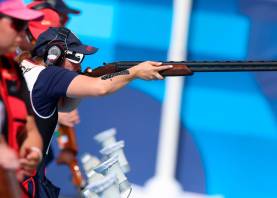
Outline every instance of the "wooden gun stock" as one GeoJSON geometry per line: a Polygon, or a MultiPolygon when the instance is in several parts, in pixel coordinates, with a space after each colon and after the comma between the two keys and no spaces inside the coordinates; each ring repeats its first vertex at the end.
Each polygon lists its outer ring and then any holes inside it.
{"type": "Polygon", "coordinates": [[[0,197],[11,198],[22,198],[21,189],[17,180],[16,177],[15,171],[9,170],[3,169],[5,168],[0,167],[0,197]]]}
{"type": "MultiPolygon", "coordinates": [[[[80,74],[86,75],[92,77],[99,77],[108,74],[110,74],[122,71],[130,68],[136,65],[137,64],[139,64],[139,62],[133,62],[130,64],[124,64],[121,62],[117,63],[115,63],[107,64],[103,66],[97,67],[96,69],[86,68],[84,72],[80,74]]],[[[190,75],[193,73],[192,72],[186,65],[182,64],[178,64],[176,63],[172,69],[165,70],[160,72],[161,75],[164,76],[181,76],[190,75]]],[[[161,64],[164,65],[166,65],[166,63],[161,64]]]]}
{"type": "Polygon", "coordinates": [[[76,138],[74,128],[65,126],[64,125],[60,125],[59,130],[58,130],[60,134],[58,138],[58,143],[61,150],[60,154],[59,155],[56,160],[58,164],[64,164],[68,166],[69,167],[72,174],[72,181],[75,186],[77,186],[78,189],[82,189],[84,186],[84,180],[80,170],[76,156],[77,156],[78,150],[76,142],[76,138]]]}
{"type": "MultiPolygon", "coordinates": [[[[162,62],[162,65],[173,65],[173,68],[159,72],[163,76],[184,76],[191,75],[195,72],[227,72],[250,71],[277,71],[277,61],[171,61],[167,62],[162,62]]],[[[106,64],[95,69],[88,68],[81,74],[93,77],[99,77],[108,74],[119,72],[130,68],[142,62],[140,61],[120,61],[122,62],[117,62],[106,64]]]]}
{"type": "Polygon", "coordinates": [[[76,156],[78,151],[78,147],[77,147],[75,131],[73,127],[68,127],[64,125],[60,124],[59,127],[58,132],[59,130],[59,135],[58,140],[59,146],[61,150],[69,150],[76,156]]]}
{"type": "Polygon", "coordinates": [[[57,163],[60,164],[64,164],[68,166],[69,167],[72,174],[72,182],[78,189],[82,189],[84,186],[84,180],[81,173],[77,160],[75,155],[74,153],[68,150],[62,150],[59,155],[57,159],[57,163]]]}

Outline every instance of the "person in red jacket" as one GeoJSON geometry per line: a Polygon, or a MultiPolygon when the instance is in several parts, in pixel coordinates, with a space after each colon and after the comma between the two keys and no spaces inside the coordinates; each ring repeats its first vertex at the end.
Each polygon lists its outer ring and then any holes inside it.
{"type": "Polygon", "coordinates": [[[17,64],[6,54],[14,52],[21,41],[27,26],[28,21],[35,20],[41,17],[41,13],[27,8],[21,0],[2,0],[0,3],[0,80],[0,100],[4,105],[4,110],[5,108],[3,125],[1,128],[1,138],[2,140],[0,148],[0,166],[13,169],[19,166],[18,177],[21,178],[25,175],[29,176],[33,174],[41,159],[42,140],[35,123],[32,110],[29,102],[29,94],[23,77],[17,64]],[[6,163],[8,159],[10,163],[6,163]]]}
{"type": "Polygon", "coordinates": [[[69,15],[74,14],[80,14],[80,11],[76,9],[70,7],[63,1],[65,0],[44,0],[47,2],[51,4],[57,11],[60,15],[60,21],[62,26],[65,27],[69,20],[69,15]]]}

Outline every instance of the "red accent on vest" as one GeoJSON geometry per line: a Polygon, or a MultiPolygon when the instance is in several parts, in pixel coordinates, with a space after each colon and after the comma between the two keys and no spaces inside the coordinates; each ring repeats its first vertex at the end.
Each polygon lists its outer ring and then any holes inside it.
{"type": "Polygon", "coordinates": [[[19,91],[20,83],[20,79],[18,75],[18,73],[15,68],[15,64],[11,61],[9,61],[10,67],[6,68],[4,68],[0,66],[0,73],[1,77],[0,84],[0,91],[1,97],[4,103],[7,114],[8,128],[7,137],[7,141],[10,147],[11,147],[16,150],[15,151],[19,152],[19,151],[21,144],[24,140],[26,133],[26,128],[25,128],[27,116],[27,111],[26,106],[24,101],[14,96],[10,95],[9,90],[9,82],[15,83],[19,91]]]}
{"type": "Polygon", "coordinates": [[[35,198],[36,189],[34,188],[36,187],[35,182],[33,177],[31,177],[27,179],[21,183],[25,190],[28,192],[30,191],[29,189],[29,185],[31,185],[33,189],[30,190],[32,190],[31,194],[32,193],[30,196],[28,193],[28,195],[24,193],[25,194],[21,197],[24,198],[28,198],[32,197],[30,198],[35,198]]]}

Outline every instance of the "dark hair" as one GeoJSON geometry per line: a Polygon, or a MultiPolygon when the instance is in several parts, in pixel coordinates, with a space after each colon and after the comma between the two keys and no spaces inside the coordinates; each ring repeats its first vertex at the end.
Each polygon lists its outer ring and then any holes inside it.
{"type": "Polygon", "coordinates": [[[19,64],[24,60],[27,59],[31,59],[31,53],[28,51],[24,51],[15,57],[15,61],[19,64]]]}

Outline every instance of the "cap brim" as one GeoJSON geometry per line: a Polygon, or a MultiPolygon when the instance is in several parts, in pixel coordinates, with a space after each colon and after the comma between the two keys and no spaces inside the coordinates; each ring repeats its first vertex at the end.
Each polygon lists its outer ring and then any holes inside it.
{"type": "Polygon", "coordinates": [[[81,45],[79,46],[73,47],[69,47],[69,51],[70,50],[80,53],[87,55],[93,54],[97,52],[98,50],[99,49],[91,46],[81,45]]]}
{"type": "Polygon", "coordinates": [[[72,8],[66,7],[67,13],[74,14],[80,14],[80,11],[72,8]]]}
{"type": "Polygon", "coordinates": [[[80,11],[78,10],[67,7],[62,7],[64,8],[56,8],[58,11],[64,14],[80,14],[80,11]]]}
{"type": "Polygon", "coordinates": [[[38,11],[33,10],[26,8],[21,8],[23,9],[6,10],[2,12],[4,14],[14,18],[22,20],[29,21],[40,19],[43,15],[44,14],[38,11]]]}
{"type": "Polygon", "coordinates": [[[68,7],[70,6],[67,6],[63,0],[57,0],[55,5],[54,6],[56,10],[59,10],[57,11],[63,14],[79,14],[80,12],[81,11],[68,7]]]}

